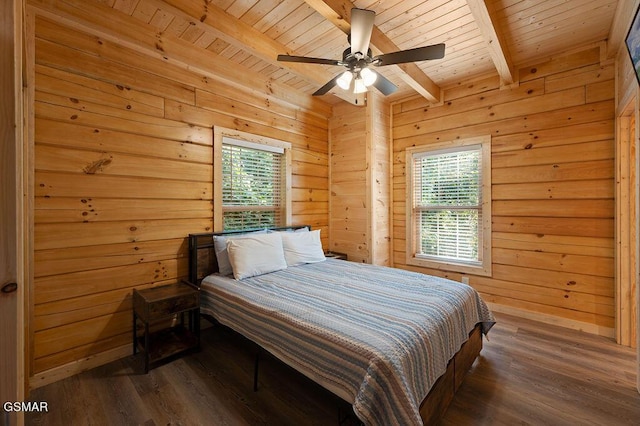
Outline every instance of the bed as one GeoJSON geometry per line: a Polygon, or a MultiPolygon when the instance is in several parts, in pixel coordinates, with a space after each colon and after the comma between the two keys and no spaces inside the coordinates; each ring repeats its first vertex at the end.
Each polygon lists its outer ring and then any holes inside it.
{"type": "Polygon", "coordinates": [[[482,348],[482,337],[494,324],[493,316],[476,291],[464,284],[440,278],[398,269],[324,258],[318,231],[310,231],[310,227],[291,227],[260,231],[253,234],[208,233],[190,234],[189,239],[190,260],[189,279],[201,288],[201,311],[256,343],[282,361],[351,404],[357,417],[366,425],[418,425],[430,423],[443,414],[466,373],[482,348]]]}

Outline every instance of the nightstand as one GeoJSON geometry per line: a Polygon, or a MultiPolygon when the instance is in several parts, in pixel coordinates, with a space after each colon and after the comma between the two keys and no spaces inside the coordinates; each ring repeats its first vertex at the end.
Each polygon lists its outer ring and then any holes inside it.
{"type": "Polygon", "coordinates": [[[344,260],[348,260],[347,258],[347,254],[335,252],[333,252],[330,251],[325,253],[324,254],[326,258],[331,258],[344,260]]]}
{"type": "Polygon", "coordinates": [[[140,290],[133,289],[133,354],[135,355],[140,347],[144,355],[145,373],[149,372],[149,365],[175,355],[182,354],[190,350],[198,350],[200,346],[200,306],[199,289],[185,282],[140,290]],[[138,321],[142,322],[144,329],[143,335],[138,337],[138,321]],[[188,317],[188,326],[185,326],[185,313],[188,317]],[[155,329],[157,324],[161,324],[159,328],[155,329]],[[164,324],[176,323],[169,326],[164,324]],[[154,330],[149,329],[153,324],[154,330]]]}

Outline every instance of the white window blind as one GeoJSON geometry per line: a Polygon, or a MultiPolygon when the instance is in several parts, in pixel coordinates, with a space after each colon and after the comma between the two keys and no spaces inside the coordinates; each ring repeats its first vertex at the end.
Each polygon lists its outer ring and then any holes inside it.
{"type": "Polygon", "coordinates": [[[415,256],[475,264],[482,261],[482,150],[480,144],[452,149],[418,153],[413,155],[413,202],[414,234],[416,238],[415,256]]]}
{"type": "Polygon", "coordinates": [[[280,226],[284,223],[284,172],[285,162],[284,149],[255,143],[224,138],[222,146],[222,173],[223,179],[222,196],[223,225],[225,230],[247,229],[280,226]]]}

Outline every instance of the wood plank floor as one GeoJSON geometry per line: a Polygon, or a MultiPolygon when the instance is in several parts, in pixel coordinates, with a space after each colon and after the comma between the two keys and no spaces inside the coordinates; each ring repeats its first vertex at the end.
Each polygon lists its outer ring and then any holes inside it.
{"type": "MultiPolygon", "coordinates": [[[[155,368],[146,375],[141,373],[141,358],[130,357],[35,390],[31,394],[30,401],[48,401],[49,413],[26,415],[27,425],[251,425],[338,425],[340,417],[350,413],[350,406],[304,377],[267,355],[261,357],[259,391],[252,392],[252,378],[256,347],[224,327],[212,327],[202,332],[202,351],[155,368]]],[[[497,324],[490,333],[480,357],[475,363],[442,421],[441,425],[640,425],[640,396],[635,387],[635,351],[615,344],[608,339],[497,313],[497,324]]],[[[358,424],[353,417],[342,424],[358,424]]]]}

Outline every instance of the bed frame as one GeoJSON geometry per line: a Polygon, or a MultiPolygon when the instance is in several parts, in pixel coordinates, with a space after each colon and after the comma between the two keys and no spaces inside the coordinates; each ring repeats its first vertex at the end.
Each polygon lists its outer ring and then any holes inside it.
{"type": "MultiPolygon", "coordinates": [[[[262,231],[264,228],[258,229],[238,230],[219,232],[201,233],[189,234],[188,240],[189,244],[189,282],[199,287],[201,280],[211,274],[219,271],[213,241],[213,236],[224,236],[244,234],[256,231],[262,231]]],[[[291,226],[269,228],[269,230],[280,231],[293,231],[306,228],[311,230],[311,227],[307,225],[291,226]]]]}
{"type": "MultiPolygon", "coordinates": [[[[482,349],[482,338],[481,327],[479,323],[471,332],[468,339],[449,362],[446,371],[435,383],[427,396],[420,405],[420,414],[424,424],[428,425],[434,423],[443,416],[467,373],[482,349]]],[[[230,231],[215,233],[197,233],[189,235],[189,281],[199,287],[202,279],[208,275],[218,271],[218,267],[213,242],[213,235],[230,235],[247,233],[252,230],[244,230],[242,231],[230,231]]],[[[296,226],[269,228],[273,230],[295,230],[303,228],[312,229],[309,225],[296,226]]]]}

